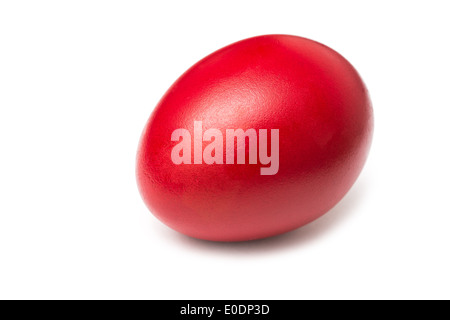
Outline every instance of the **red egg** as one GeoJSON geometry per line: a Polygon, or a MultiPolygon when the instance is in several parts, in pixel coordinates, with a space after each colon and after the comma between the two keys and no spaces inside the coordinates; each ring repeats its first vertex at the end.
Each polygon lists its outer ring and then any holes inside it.
{"type": "Polygon", "coordinates": [[[143,199],[152,213],[169,227],[191,237],[216,241],[244,241],[274,236],[300,227],[323,215],[339,202],[355,182],[364,165],[371,143],[373,128],[373,113],[367,89],[357,72],[347,60],[330,48],[312,40],[290,35],[266,35],[240,41],[218,50],[195,64],[174,83],[155,108],[143,132],[137,156],[137,181],[143,199]]]}

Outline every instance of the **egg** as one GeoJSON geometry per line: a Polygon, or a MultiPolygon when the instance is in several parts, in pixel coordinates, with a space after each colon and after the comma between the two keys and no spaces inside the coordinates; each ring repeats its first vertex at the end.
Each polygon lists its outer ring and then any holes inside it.
{"type": "Polygon", "coordinates": [[[296,229],[309,223],[326,213],[340,201],[352,186],[360,173],[368,155],[373,133],[373,112],[368,92],[356,69],[337,52],[322,44],[305,38],[289,35],[265,35],[242,40],[218,50],[196,63],[175,81],[156,106],[145,127],[138,147],[136,173],[139,190],[146,205],[157,218],[171,228],[190,237],[214,241],[244,241],[270,237],[296,229]]]}

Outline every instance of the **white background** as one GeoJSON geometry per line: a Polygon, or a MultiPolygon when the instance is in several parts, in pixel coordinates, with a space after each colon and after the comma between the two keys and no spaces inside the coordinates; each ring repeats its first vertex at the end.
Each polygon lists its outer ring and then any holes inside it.
{"type": "Polygon", "coordinates": [[[443,298],[450,299],[449,119],[450,115],[449,8],[447,1],[241,1],[2,1],[0,5],[0,298],[85,298],[190,299],[443,298]],[[135,155],[141,131],[154,106],[176,78],[196,61],[227,44],[252,36],[271,33],[295,34],[319,41],[343,54],[360,72],[371,94],[375,115],[375,135],[368,162],[358,181],[344,199],[324,217],[299,230],[272,239],[236,244],[210,243],[187,238],[166,227],[150,214],[141,200],[135,181],[135,155]]]}

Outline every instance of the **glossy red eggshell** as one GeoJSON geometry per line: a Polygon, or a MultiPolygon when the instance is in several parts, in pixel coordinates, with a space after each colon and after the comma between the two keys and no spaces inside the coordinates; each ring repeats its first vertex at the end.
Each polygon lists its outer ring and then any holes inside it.
{"type": "Polygon", "coordinates": [[[143,199],[153,214],[168,226],[188,236],[215,241],[241,241],[267,237],[293,230],[310,222],[324,214],[341,200],[356,180],[366,160],[373,132],[373,113],[367,90],[356,70],[338,53],[319,43],[300,37],[284,35],[269,35],[251,38],[227,46],[201,60],[182,75],[165,94],[155,109],[145,128],[140,142],[137,159],[137,181],[143,199]],[[194,121],[203,121],[203,129],[216,128],[225,133],[225,129],[279,129],[279,171],[274,175],[260,175],[261,164],[184,164],[176,165],[171,160],[171,151],[176,143],[170,140],[174,129],[185,128],[192,132],[194,121]]]}

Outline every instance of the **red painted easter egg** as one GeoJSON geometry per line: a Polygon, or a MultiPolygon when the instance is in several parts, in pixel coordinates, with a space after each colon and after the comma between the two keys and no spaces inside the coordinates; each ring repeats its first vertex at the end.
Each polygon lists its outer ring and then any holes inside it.
{"type": "Polygon", "coordinates": [[[300,227],[323,215],[339,202],[351,187],[363,168],[370,146],[373,129],[373,113],[367,89],[354,67],[337,52],[317,42],[296,36],[282,35],[266,35],[240,41],[223,48],[202,59],[183,74],[169,89],[157,105],[145,127],[140,143],[137,158],[137,181],[143,199],[152,213],[169,227],[191,237],[216,241],[239,241],[257,239],[277,235],[300,227]]]}

